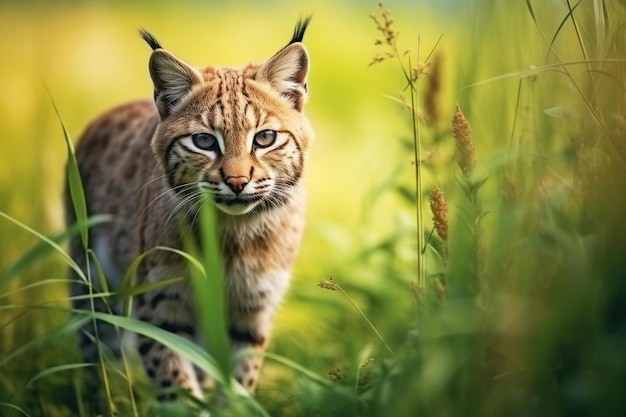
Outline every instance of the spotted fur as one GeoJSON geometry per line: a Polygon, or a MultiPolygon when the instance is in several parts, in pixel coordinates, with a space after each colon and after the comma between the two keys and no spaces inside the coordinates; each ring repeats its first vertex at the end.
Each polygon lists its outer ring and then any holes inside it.
{"type": "MultiPolygon", "coordinates": [[[[202,189],[211,194],[218,210],[218,225],[225,266],[226,300],[228,308],[228,330],[233,349],[266,348],[271,331],[274,314],[288,286],[291,269],[297,254],[304,225],[304,194],[302,178],[313,133],[303,110],[307,97],[308,53],[301,42],[308,24],[308,19],[298,23],[290,42],[266,62],[238,67],[192,67],[168,51],[147,31],[140,34],[152,48],[149,68],[154,87],[154,101],[136,101],[105,113],[89,125],[79,142],[76,152],[90,214],[111,214],[114,222],[97,226],[90,231],[92,245],[106,275],[110,290],[118,288],[122,276],[135,257],[157,246],[182,248],[184,224],[195,228],[202,189]]],[[[201,341],[196,326],[196,313],[188,284],[184,283],[136,296],[134,313],[139,319],[190,339],[201,341]]],[[[163,400],[173,399],[169,387],[181,386],[201,398],[205,388],[211,385],[210,377],[200,373],[186,360],[153,340],[138,336],[138,350],[147,373],[163,400]]],[[[173,252],[151,251],[144,259],[137,272],[136,283],[142,284],[187,274],[184,260],[173,252]]],[[[250,356],[242,359],[235,369],[236,379],[251,392],[255,389],[261,364],[261,357],[250,356]]],[[[97,328],[99,338],[116,354],[120,348],[119,335],[110,327],[100,323],[97,328]]],[[[96,352],[91,327],[86,326],[81,333],[81,345],[86,361],[96,362],[96,352]]],[[[73,290],[76,308],[89,308],[83,296],[89,291],[85,284],[76,280],[73,290]]],[[[79,261],[86,258],[79,241],[75,240],[71,246],[72,256],[79,261]]],[[[119,307],[96,300],[96,308],[120,313],[119,307]]],[[[72,206],[67,197],[68,222],[74,222],[72,206]]]]}

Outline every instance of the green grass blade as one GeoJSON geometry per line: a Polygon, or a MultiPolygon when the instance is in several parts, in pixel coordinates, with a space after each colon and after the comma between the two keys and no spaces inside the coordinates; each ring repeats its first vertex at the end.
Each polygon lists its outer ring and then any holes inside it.
{"type": "MultiPolygon", "coordinates": [[[[40,241],[33,247],[27,251],[17,260],[0,272],[0,287],[2,286],[12,278],[26,271],[41,259],[52,252],[54,248],[45,241],[40,241]]],[[[87,220],[85,224],[75,224],[63,231],[49,238],[53,243],[60,244],[74,236],[84,228],[89,228],[102,223],[109,221],[109,216],[95,216],[87,220]]]]}
{"type": "Polygon", "coordinates": [[[537,23],[536,17],[530,0],[525,0],[527,8],[534,22],[537,23]]]}
{"type": "Polygon", "coordinates": [[[606,2],[603,0],[594,0],[594,17],[596,32],[596,36],[598,43],[599,48],[604,48],[606,41],[607,36],[610,30],[609,22],[609,17],[606,2]]]}
{"type": "Polygon", "coordinates": [[[327,377],[321,376],[297,363],[281,355],[269,352],[264,353],[265,358],[266,358],[286,366],[294,370],[321,385],[327,387],[332,387],[333,384],[327,377]]]}
{"type": "MultiPolygon", "coordinates": [[[[63,257],[67,263],[79,276],[84,278],[84,275],[81,269],[71,258],[59,244],[53,240],[36,231],[23,223],[5,213],[0,211],[0,217],[2,217],[30,233],[49,246],[63,257]]],[[[7,282],[14,274],[2,277],[5,279],[0,279],[0,288],[7,283],[7,282]]]]}
{"type": "MultiPolygon", "coordinates": [[[[582,53],[585,60],[588,60],[588,54],[576,19],[574,14],[574,10],[581,4],[582,0],[579,0],[572,8],[570,1],[571,0],[567,0],[566,3],[568,8],[568,12],[567,17],[569,17],[575,30],[577,39],[582,53]]],[[[552,49],[552,45],[550,45],[550,49],[552,49]]]]}
{"type": "MultiPolygon", "coordinates": [[[[580,0],[572,7],[570,7],[569,11],[566,15],[561,21],[554,34],[549,44],[549,50],[548,54],[553,48],[557,38],[559,34],[563,28],[565,24],[572,14],[577,7],[581,4],[582,0],[580,0]]],[[[586,52],[584,55],[586,60],[587,59],[586,52]]],[[[569,3],[568,1],[568,5],[569,7],[569,3]]],[[[572,18],[573,20],[573,15],[572,18]]]]}
{"type": "Polygon", "coordinates": [[[206,337],[211,351],[218,364],[224,380],[230,382],[231,365],[229,340],[227,335],[225,297],[223,269],[214,208],[209,196],[203,195],[204,201],[200,210],[200,218],[202,257],[204,265],[204,273],[200,273],[198,268],[192,268],[190,272],[202,332],[206,337]]]}
{"type": "Polygon", "coordinates": [[[152,291],[182,282],[185,278],[181,277],[174,277],[161,279],[157,281],[139,285],[135,281],[135,279],[139,266],[146,256],[156,250],[166,250],[170,251],[170,248],[152,248],[137,256],[126,270],[121,282],[120,286],[115,295],[113,300],[124,300],[123,307],[123,314],[129,317],[131,309],[131,301],[130,297],[152,291]]]}
{"type": "Polygon", "coordinates": [[[525,78],[547,72],[554,71],[563,73],[563,69],[571,66],[592,64],[596,63],[601,64],[622,64],[626,63],[626,59],[614,59],[610,58],[608,59],[595,59],[563,62],[536,67],[529,69],[511,72],[492,77],[470,84],[465,88],[470,88],[497,81],[514,78],[525,78]]]}
{"type": "Polygon", "coordinates": [[[92,364],[82,363],[75,363],[71,364],[65,364],[52,367],[44,370],[36,375],[32,378],[13,395],[14,399],[18,397],[20,394],[22,392],[32,384],[37,381],[50,375],[60,372],[71,370],[84,368],[93,366],[92,364]]]}
{"type": "Polygon", "coordinates": [[[60,327],[52,332],[36,337],[21,345],[16,349],[2,358],[0,361],[0,366],[3,366],[32,348],[40,346],[43,341],[48,340],[56,340],[76,334],[80,328],[84,326],[89,319],[85,317],[74,316],[60,327]]]}
{"type": "Polygon", "coordinates": [[[156,403],[151,406],[151,411],[148,415],[153,416],[184,417],[196,417],[198,414],[192,409],[186,405],[182,403],[178,402],[163,402],[161,403],[156,403]]]}
{"type": "MultiPolygon", "coordinates": [[[[189,271],[195,297],[201,331],[208,345],[209,350],[217,362],[223,380],[230,382],[231,364],[230,347],[226,325],[226,306],[224,300],[225,293],[223,280],[224,275],[217,230],[217,225],[213,203],[208,196],[204,195],[203,202],[200,212],[200,234],[202,254],[193,240],[189,239],[185,242],[189,254],[171,249],[187,259],[192,267],[189,271]]],[[[224,386],[230,389],[229,384],[224,386]]]]}
{"type": "MultiPolygon", "coordinates": [[[[87,249],[86,254],[90,258],[89,265],[93,265],[98,279],[99,287],[101,292],[110,292],[109,286],[104,271],[100,262],[97,257],[95,252],[91,249],[87,249]]],[[[93,284],[93,276],[91,276],[92,282],[93,284]]]]}
{"type": "Polygon", "coordinates": [[[20,412],[22,415],[31,417],[30,416],[28,413],[21,408],[13,404],[2,402],[4,403],[0,403],[0,407],[9,408],[19,412],[20,412]]]}
{"type": "Polygon", "coordinates": [[[8,298],[14,295],[40,287],[48,285],[61,284],[67,284],[71,282],[71,280],[64,278],[50,278],[52,279],[47,279],[35,282],[27,285],[21,286],[11,291],[5,292],[0,295],[0,300],[4,298],[8,298]]]}
{"type": "MultiPolygon", "coordinates": [[[[68,157],[67,168],[67,178],[69,191],[78,224],[85,224],[88,215],[87,212],[86,202],[83,185],[81,179],[77,161],[75,155],[74,147],[71,138],[54,100],[49,90],[47,91],[58,120],[61,125],[66,145],[68,157]]],[[[81,241],[85,250],[88,246],[88,230],[86,227],[80,230],[81,241]]]]}
{"type": "Polygon", "coordinates": [[[158,246],[154,248],[158,250],[168,251],[177,254],[186,259],[195,270],[203,274],[205,273],[205,269],[202,262],[198,261],[196,257],[192,256],[186,252],[180,250],[167,247],[158,246]]]}
{"type": "Polygon", "coordinates": [[[142,294],[164,288],[174,285],[183,283],[186,279],[183,277],[174,277],[170,278],[160,279],[157,281],[139,285],[122,287],[122,288],[114,293],[114,300],[123,299],[140,294],[142,294]]]}
{"type": "Polygon", "coordinates": [[[214,376],[218,383],[224,383],[219,369],[215,361],[207,352],[190,340],[157,327],[151,324],[132,318],[96,312],[82,311],[75,311],[79,314],[86,314],[96,319],[150,338],[172,350],[189,360],[199,368],[204,371],[214,376]]]}

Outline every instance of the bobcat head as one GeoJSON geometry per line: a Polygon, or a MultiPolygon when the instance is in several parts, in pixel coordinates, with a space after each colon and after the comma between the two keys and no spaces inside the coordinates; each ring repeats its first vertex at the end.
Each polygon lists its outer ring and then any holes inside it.
{"type": "Polygon", "coordinates": [[[171,190],[191,206],[197,203],[202,190],[210,193],[217,207],[224,212],[231,215],[262,212],[287,204],[293,196],[300,192],[300,181],[303,171],[308,147],[313,138],[313,133],[303,110],[307,97],[307,77],[309,70],[309,56],[302,42],[310,18],[298,22],[290,42],[264,63],[237,67],[207,67],[200,69],[191,66],[163,48],[149,32],[142,31],[141,35],[153,49],[149,64],[150,73],[154,86],[154,95],[160,118],[160,122],[152,139],[151,146],[171,190]]]}

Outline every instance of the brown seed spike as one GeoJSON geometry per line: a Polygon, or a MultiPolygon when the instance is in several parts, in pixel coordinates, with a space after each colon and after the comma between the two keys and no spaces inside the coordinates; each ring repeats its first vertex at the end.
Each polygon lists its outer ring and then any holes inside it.
{"type": "Polygon", "coordinates": [[[445,243],[448,239],[448,230],[449,226],[448,213],[448,204],[445,199],[444,195],[440,188],[437,185],[431,192],[429,200],[431,210],[433,214],[433,218],[434,226],[438,234],[445,243]]]}
{"type": "Polygon", "coordinates": [[[425,120],[430,127],[437,127],[440,121],[441,116],[440,105],[440,101],[442,96],[443,82],[443,53],[437,53],[434,57],[429,72],[429,76],[424,97],[425,111],[425,120]]]}
{"type": "Polygon", "coordinates": [[[458,104],[452,121],[452,127],[453,135],[456,139],[456,143],[460,158],[459,163],[464,175],[468,176],[472,172],[476,165],[475,150],[472,139],[471,132],[471,128],[469,123],[462,112],[458,104]]]}

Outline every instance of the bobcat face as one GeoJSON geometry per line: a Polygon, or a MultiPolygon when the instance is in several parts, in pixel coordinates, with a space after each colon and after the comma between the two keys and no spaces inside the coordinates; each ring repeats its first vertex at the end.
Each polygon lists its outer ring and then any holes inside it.
{"type": "Polygon", "coordinates": [[[290,198],[302,175],[306,149],[312,136],[308,122],[301,111],[306,99],[306,77],[308,70],[308,56],[301,43],[292,43],[283,49],[266,63],[237,69],[208,67],[201,71],[194,69],[162,49],[155,49],[151,59],[150,68],[155,87],[155,97],[161,120],[151,144],[173,191],[192,206],[200,201],[200,192],[205,191],[211,194],[217,207],[227,214],[240,215],[254,211],[258,212],[282,205],[290,198]]]}

